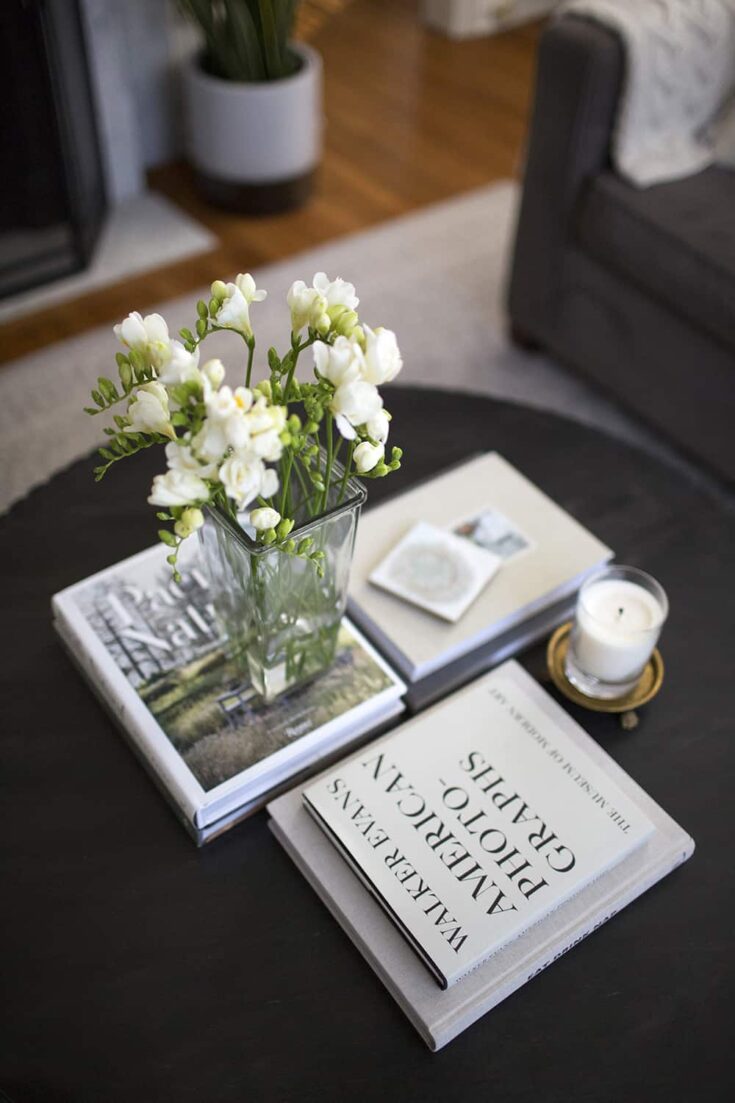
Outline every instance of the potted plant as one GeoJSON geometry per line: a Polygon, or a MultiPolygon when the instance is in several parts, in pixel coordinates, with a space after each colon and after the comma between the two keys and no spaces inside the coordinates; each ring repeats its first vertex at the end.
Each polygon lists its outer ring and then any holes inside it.
{"type": "Polygon", "coordinates": [[[297,0],[180,0],[182,7],[201,29],[204,42],[202,51],[191,59],[185,70],[184,81],[188,155],[204,197],[221,206],[253,214],[274,213],[298,205],[309,196],[321,151],[322,111],[322,69],[320,55],[310,47],[290,41],[297,0]]]}
{"type": "Polygon", "coordinates": [[[167,471],[155,477],[149,499],[164,527],[158,531],[175,574],[180,544],[198,531],[217,609],[234,659],[266,701],[314,676],[331,663],[345,606],[354,539],[365,490],[357,478],[381,478],[400,467],[401,449],[385,454],[390,422],[379,387],[394,378],[403,364],[394,333],[370,327],[359,320],[354,285],[317,272],[311,286],[295,281],[288,294],[290,341],[284,356],[269,348],[266,372],[256,382],[251,307],[266,298],[249,274],[239,275],[233,283],[213,282],[209,301],[197,303],[197,323],[172,340],[162,316],[131,313],[114,331],[124,347],[117,355],[119,381],[100,376],[87,412],[93,415],[116,409],[96,475],[99,481],[116,462],[154,445],[164,445],[167,471]],[[200,363],[200,345],[211,332],[233,330],[244,340],[245,354],[241,381],[234,389],[224,383],[225,369],[219,359],[200,363]],[[310,379],[300,381],[295,374],[300,356],[308,349],[314,361],[310,379]]]}

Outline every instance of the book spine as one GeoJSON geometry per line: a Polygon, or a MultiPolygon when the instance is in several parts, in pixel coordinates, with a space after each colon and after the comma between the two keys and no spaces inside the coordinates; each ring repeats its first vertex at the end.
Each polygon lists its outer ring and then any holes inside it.
{"type": "Polygon", "coordinates": [[[197,843],[201,845],[203,841],[195,823],[196,810],[188,796],[149,753],[146,735],[134,722],[107,673],[91,655],[89,650],[67,617],[57,608],[55,626],[72,660],[115,722],[118,728],[156,783],[179,818],[197,843]]]}

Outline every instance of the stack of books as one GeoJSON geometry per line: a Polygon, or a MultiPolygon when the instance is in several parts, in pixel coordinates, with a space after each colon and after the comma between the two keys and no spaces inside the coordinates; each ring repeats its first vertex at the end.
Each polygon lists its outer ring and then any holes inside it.
{"type": "Polygon", "coordinates": [[[75,661],[198,843],[206,843],[267,802],[272,830],[430,1046],[436,1050],[692,854],[693,842],[510,657],[552,631],[569,613],[580,584],[613,553],[496,453],[472,459],[366,513],[359,527],[348,608],[334,665],[317,679],[266,706],[237,671],[217,626],[209,585],[192,541],[180,561],[181,582],[174,582],[160,544],[69,588],[53,598],[54,625],[75,661]],[[417,716],[395,727],[406,706],[417,716]]]}
{"type": "Polygon", "coordinates": [[[272,831],[430,1047],[440,1048],[688,858],[695,847],[691,838],[582,730],[516,662],[510,661],[320,776],[268,805],[272,831]]]}
{"type": "Polygon", "coordinates": [[[164,546],[159,544],[55,595],[52,602],[54,626],[80,670],[109,711],[198,844],[206,843],[263,805],[265,801],[306,772],[314,770],[402,713],[405,685],[356,628],[344,619],[334,664],[321,678],[265,706],[229,658],[226,642],[219,633],[207,577],[198,564],[196,542],[189,542],[181,556],[181,583],[174,582],[164,546]]]}
{"type": "Polygon", "coordinates": [[[612,551],[495,452],[479,456],[368,511],[360,521],[351,575],[349,612],[354,621],[371,637],[409,685],[407,703],[415,712],[493,666],[550,634],[570,613],[582,581],[612,558],[612,551]],[[460,619],[451,624],[373,584],[370,579],[398,542],[418,523],[428,523],[449,533],[458,534],[502,561],[500,568],[460,619]]]}

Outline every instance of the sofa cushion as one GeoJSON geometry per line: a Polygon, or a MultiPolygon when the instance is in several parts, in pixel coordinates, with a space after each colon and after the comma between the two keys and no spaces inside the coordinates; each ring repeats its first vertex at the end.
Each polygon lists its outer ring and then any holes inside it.
{"type": "Polygon", "coordinates": [[[584,190],[575,218],[575,233],[581,247],[597,260],[730,347],[735,348],[735,172],[714,167],[683,180],[643,189],[634,188],[609,171],[596,176],[584,190]]]}

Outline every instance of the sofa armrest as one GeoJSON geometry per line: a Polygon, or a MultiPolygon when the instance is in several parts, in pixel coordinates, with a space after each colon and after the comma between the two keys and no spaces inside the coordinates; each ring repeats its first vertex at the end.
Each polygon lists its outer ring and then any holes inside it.
{"type": "Polygon", "coordinates": [[[611,136],[624,68],[623,45],[615,33],[590,20],[570,14],[551,23],[542,38],[539,50],[535,94],[509,292],[509,309],[514,328],[543,343],[553,324],[563,256],[570,235],[575,207],[584,182],[608,165],[611,136]]]}

